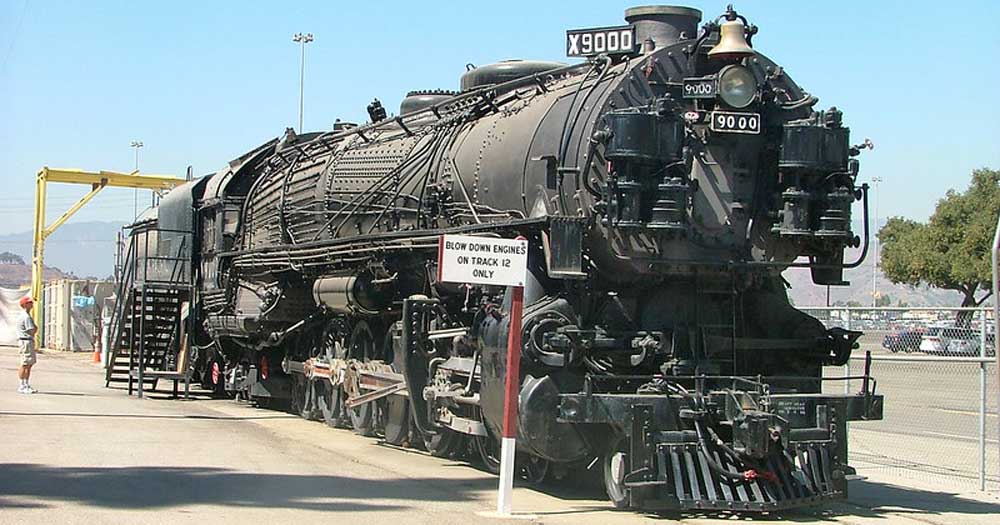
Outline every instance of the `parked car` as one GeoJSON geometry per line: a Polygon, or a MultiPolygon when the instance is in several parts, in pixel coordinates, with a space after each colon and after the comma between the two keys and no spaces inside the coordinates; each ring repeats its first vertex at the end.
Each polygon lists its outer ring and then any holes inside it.
{"type": "MultiPolygon", "coordinates": [[[[924,352],[942,354],[966,356],[976,356],[980,355],[981,332],[977,329],[953,327],[931,327],[926,332],[920,342],[919,350],[924,352]]],[[[995,354],[991,349],[995,343],[995,337],[992,333],[986,335],[987,355],[995,354]]]]}
{"type": "Polygon", "coordinates": [[[910,352],[919,350],[923,336],[926,330],[923,328],[908,328],[904,329],[896,330],[885,335],[882,342],[882,346],[894,353],[899,352],[910,352]]]}
{"type": "MultiPolygon", "coordinates": [[[[981,339],[980,334],[976,333],[973,338],[958,338],[949,340],[947,344],[947,353],[950,355],[956,355],[976,357],[981,355],[980,347],[981,339]]],[[[995,339],[994,334],[986,334],[986,356],[995,356],[995,339]]]]}

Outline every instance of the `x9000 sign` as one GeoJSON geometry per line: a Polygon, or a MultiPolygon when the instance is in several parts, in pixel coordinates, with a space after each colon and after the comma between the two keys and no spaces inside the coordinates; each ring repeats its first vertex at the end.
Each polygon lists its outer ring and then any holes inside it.
{"type": "Polygon", "coordinates": [[[635,38],[635,29],[631,26],[624,26],[620,27],[594,28],[567,31],[567,40],[566,44],[567,56],[572,57],[582,57],[603,54],[615,55],[620,54],[630,54],[636,51],[635,38]]]}

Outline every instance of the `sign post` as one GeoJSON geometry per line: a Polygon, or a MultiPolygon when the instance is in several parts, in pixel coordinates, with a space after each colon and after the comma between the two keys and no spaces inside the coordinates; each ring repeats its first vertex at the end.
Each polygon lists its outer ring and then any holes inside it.
{"type": "Polygon", "coordinates": [[[511,287],[512,296],[507,348],[501,447],[500,476],[497,503],[497,515],[509,516],[511,512],[512,492],[514,473],[520,380],[520,359],[523,301],[523,288],[527,274],[527,261],[528,241],[523,236],[515,240],[461,235],[441,235],[439,242],[438,281],[445,282],[506,286],[511,287]]]}

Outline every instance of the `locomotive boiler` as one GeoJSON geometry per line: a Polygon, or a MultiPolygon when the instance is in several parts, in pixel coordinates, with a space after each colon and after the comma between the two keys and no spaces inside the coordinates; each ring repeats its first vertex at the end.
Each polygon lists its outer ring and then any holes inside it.
{"type": "Polygon", "coordinates": [[[195,365],[206,386],[263,404],[288,399],[294,411],[397,444],[419,445],[438,455],[471,454],[496,469],[505,376],[519,377],[518,472],[532,483],[580,469],[598,470],[614,506],[640,508],[770,510],[847,497],[847,420],[881,418],[881,400],[866,374],[859,394],[824,394],[823,366],[846,364],[861,333],[830,328],[790,304],[780,272],[790,267],[808,267],[816,285],[844,285],[845,248],[868,245],[867,186],[857,184],[858,154],[870,144],[852,145],[840,110],[817,108],[818,99],[801,88],[780,65],[752,47],[757,28],[731,8],[700,26],[702,12],[687,7],[649,6],[627,9],[623,26],[568,31],[565,44],[571,63],[513,60],[467,69],[457,91],[413,91],[393,115],[376,99],[368,108],[370,123],[337,122],[330,131],[284,134],[167,196],[157,213],[162,224],[189,224],[193,230],[191,336],[195,365]],[[444,233],[529,239],[528,280],[525,284],[520,370],[505,370],[511,296],[503,286],[446,284],[437,280],[438,238],[444,233]],[[852,227],[856,202],[862,210],[862,233],[852,227]]]}

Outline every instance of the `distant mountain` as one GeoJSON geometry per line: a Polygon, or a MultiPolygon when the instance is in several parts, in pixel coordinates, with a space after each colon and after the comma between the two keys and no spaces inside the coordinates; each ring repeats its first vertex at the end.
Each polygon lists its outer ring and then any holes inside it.
{"type": "MultiPolygon", "coordinates": [[[[80,278],[106,278],[113,273],[115,243],[116,235],[125,223],[119,222],[92,221],[65,224],[54,232],[45,242],[45,262],[47,267],[57,267],[68,273],[80,278]]],[[[0,252],[11,252],[21,256],[27,262],[31,262],[33,233],[28,231],[14,234],[0,235],[0,252]]]]}
{"type": "MultiPolygon", "coordinates": [[[[32,272],[30,264],[16,264],[0,263],[0,288],[15,290],[30,285],[32,272]]],[[[43,277],[44,281],[61,279],[70,277],[59,269],[46,265],[43,277]]]]}
{"type": "MultiPolygon", "coordinates": [[[[904,285],[894,284],[884,277],[880,269],[876,275],[875,288],[882,297],[888,295],[893,307],[901,301],[909,306],[960,306],[963,297],[957,292],[922,286],[916,288],[904,285]]],[[[871,252],[859,267],[844,271],[844,279],[850,282],[850,286],[830,286],[830,304],[853,301],[865,306],[871,306],[873,293],[872,272],[875,258],[871,252]]],[[[796,306],[826,306],[827,287],[813,284],[809,269],[801,268],[792,268],[784,271],[783,276],[791,285],[788,294],[796,306]]],[[[847,250],[845,257],[847,263],[855,260],[859,250],[847,250]]]]}

